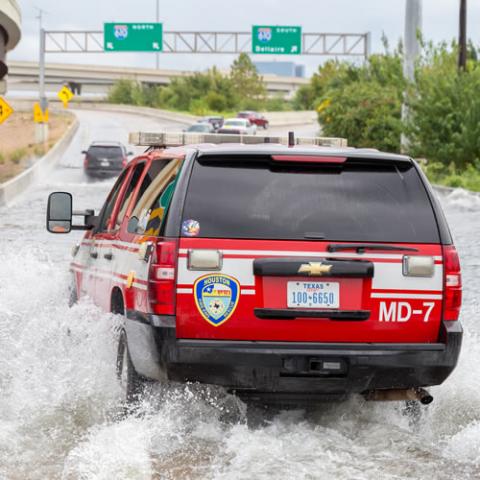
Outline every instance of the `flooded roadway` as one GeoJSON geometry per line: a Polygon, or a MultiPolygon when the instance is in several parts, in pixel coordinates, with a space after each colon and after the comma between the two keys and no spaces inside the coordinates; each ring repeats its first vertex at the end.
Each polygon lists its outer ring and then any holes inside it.
{"type": "MultiPolygon", "coordinates": [[[[45,233],[45,205],[48,192],[66,189],[74,194],[74,209],[100,207],[113,181],[88,183],[82,174],[80,152],[93,140],[119,140],[126,143],[128,131],[166,128],[165,122],[117,113],[79,111],[80,128],[59,166],[10,207],[0,208],[0,480],[49,479],[308,479],[480,479],[480,321],[478,297],[480,286],[480,197],[457,191],[442,200],[462,260],[464,289],[462,320],[466,333],[459,367],[443,386],[430,389],[436,398],[417,426],[411,425],[398,405],[365,403],[360,397],[338,405],[327,404],[309,413],[301,410],[270,413],[247,409],[244,404],[217,388],[193,386],[172,386],[165,390],[154,388],[142,405],[140,415],[123,418],[118,415],[119,392],[114,371],[116,350],[115,335],[116,319],[84,301],[70,309],[67,305],[68,269],[71,247],[82,235],[56,236],[45,233]]],[[[169,130],[182,128],[169,123],[169,130]]]]}

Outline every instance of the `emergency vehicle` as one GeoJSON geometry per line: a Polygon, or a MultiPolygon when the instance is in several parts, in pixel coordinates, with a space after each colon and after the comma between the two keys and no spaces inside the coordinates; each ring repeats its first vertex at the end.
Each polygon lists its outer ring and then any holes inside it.
{"type": "Polygon", "coordinates": [[[462,287],[459,261],[447,223],[432,188],[414,160],[405,156],[347,147],[342,139],[244,136],[234,135],[141,132],[131,135],[130,143],[148,147],[147,151],[130,162],[117,180],[98,216],[91,210],[73,213],[85,217],[82,225],[72,225],[72,197],[68,192],[51,193],[47,211],[47,229],[53,233],[65,233],[78,228],[86,231],[81,243],[74,249],[71,267],[74,281],[73,300],[87,295],[105,310],[125,316],[124,327],[119,338],[117,372],[129,401],[139,397],[144,380],[198,382],[220,385],[242,397],[269,403],[308,403],[345,398],[356,392],[374,400],[412,399],[427,403],[433,399],[423,387],[441,384],[455,368],[463,339],[459,317],[462,287]]]}

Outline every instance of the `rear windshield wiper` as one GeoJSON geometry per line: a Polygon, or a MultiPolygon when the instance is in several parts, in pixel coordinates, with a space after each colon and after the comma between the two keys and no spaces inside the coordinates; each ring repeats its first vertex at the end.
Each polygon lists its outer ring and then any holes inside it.
{"type": "Polygon", "coordinates": [[[367,250],[375,250],[398,251],[412,251],[416,252],[419,249],[408,247],[397,246],[385,244],[370,244],[356,243],[354,244],[330,244],[327,249],[330,252],[336,252],[346,250],[356,250],[357,253],[363,253],[367,250]]]}

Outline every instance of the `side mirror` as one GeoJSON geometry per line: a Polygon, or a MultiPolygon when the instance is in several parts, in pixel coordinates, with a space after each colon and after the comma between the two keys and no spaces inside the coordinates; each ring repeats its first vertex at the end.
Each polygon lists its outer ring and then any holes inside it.
{"type": "Polygon", "coordinates": [[[86,150],[82,150],[81,153],[86,155],[87,153],[87,151],[86,150]]]}
{"type": "Polygon", "coordinates": [[[127,156],[131,156],[135,154],[131,151],[130,150],[127,154],[127,156]]]}
{"type": "Polygon", "coordinates": [[[139,221],[137,217],[134,216],[130,218],[127,225],[127,232],[129,233],[136,234],[137,232],[138,225],[139,221]]]}
{"type": "Polygon", "coordinates": [[[47,230],[51,233],[69,233],[72,229],[72,195],[67,192],[54,192],[49,195],[47,209],[47,230]]]}

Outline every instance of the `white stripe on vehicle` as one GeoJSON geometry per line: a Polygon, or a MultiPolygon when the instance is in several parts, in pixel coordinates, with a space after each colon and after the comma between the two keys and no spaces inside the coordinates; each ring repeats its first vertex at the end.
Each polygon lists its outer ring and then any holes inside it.
{"type": "Polygon", "coordinates": [[[424,299],[441,300],[443,295],[439,294],[431,294],[409,293],[377,293],[373,292],[371,295],[371,298],[380,298],[391,299],[395,298],[406,299],[424,299]]]}
{"type": "Polygon", "coordinates": [[[443,267],[436,264],[433,277],[413,277],[403,276],[402,264],[388,263],[377,263],[374,264],[374,276],[372,280],[372,289],[375,290],[379,289],[390,290],[442,290],[443,286],[443,267]]]}
{"type": "MultiPolygon", "coordinates": [[[[255,281],[253,271],[253,259],[238,259],[224,258],[221,273],[227,274],[233,276],[243,286],[255,286],[255,281]]],[[[215,272],[209,271],[192,271],[187,269],[187,259],[184,257],[178,259],[178,283],[184,285],[192,285],[200,277],[207,274],[215,274],[215,272]]]]}

